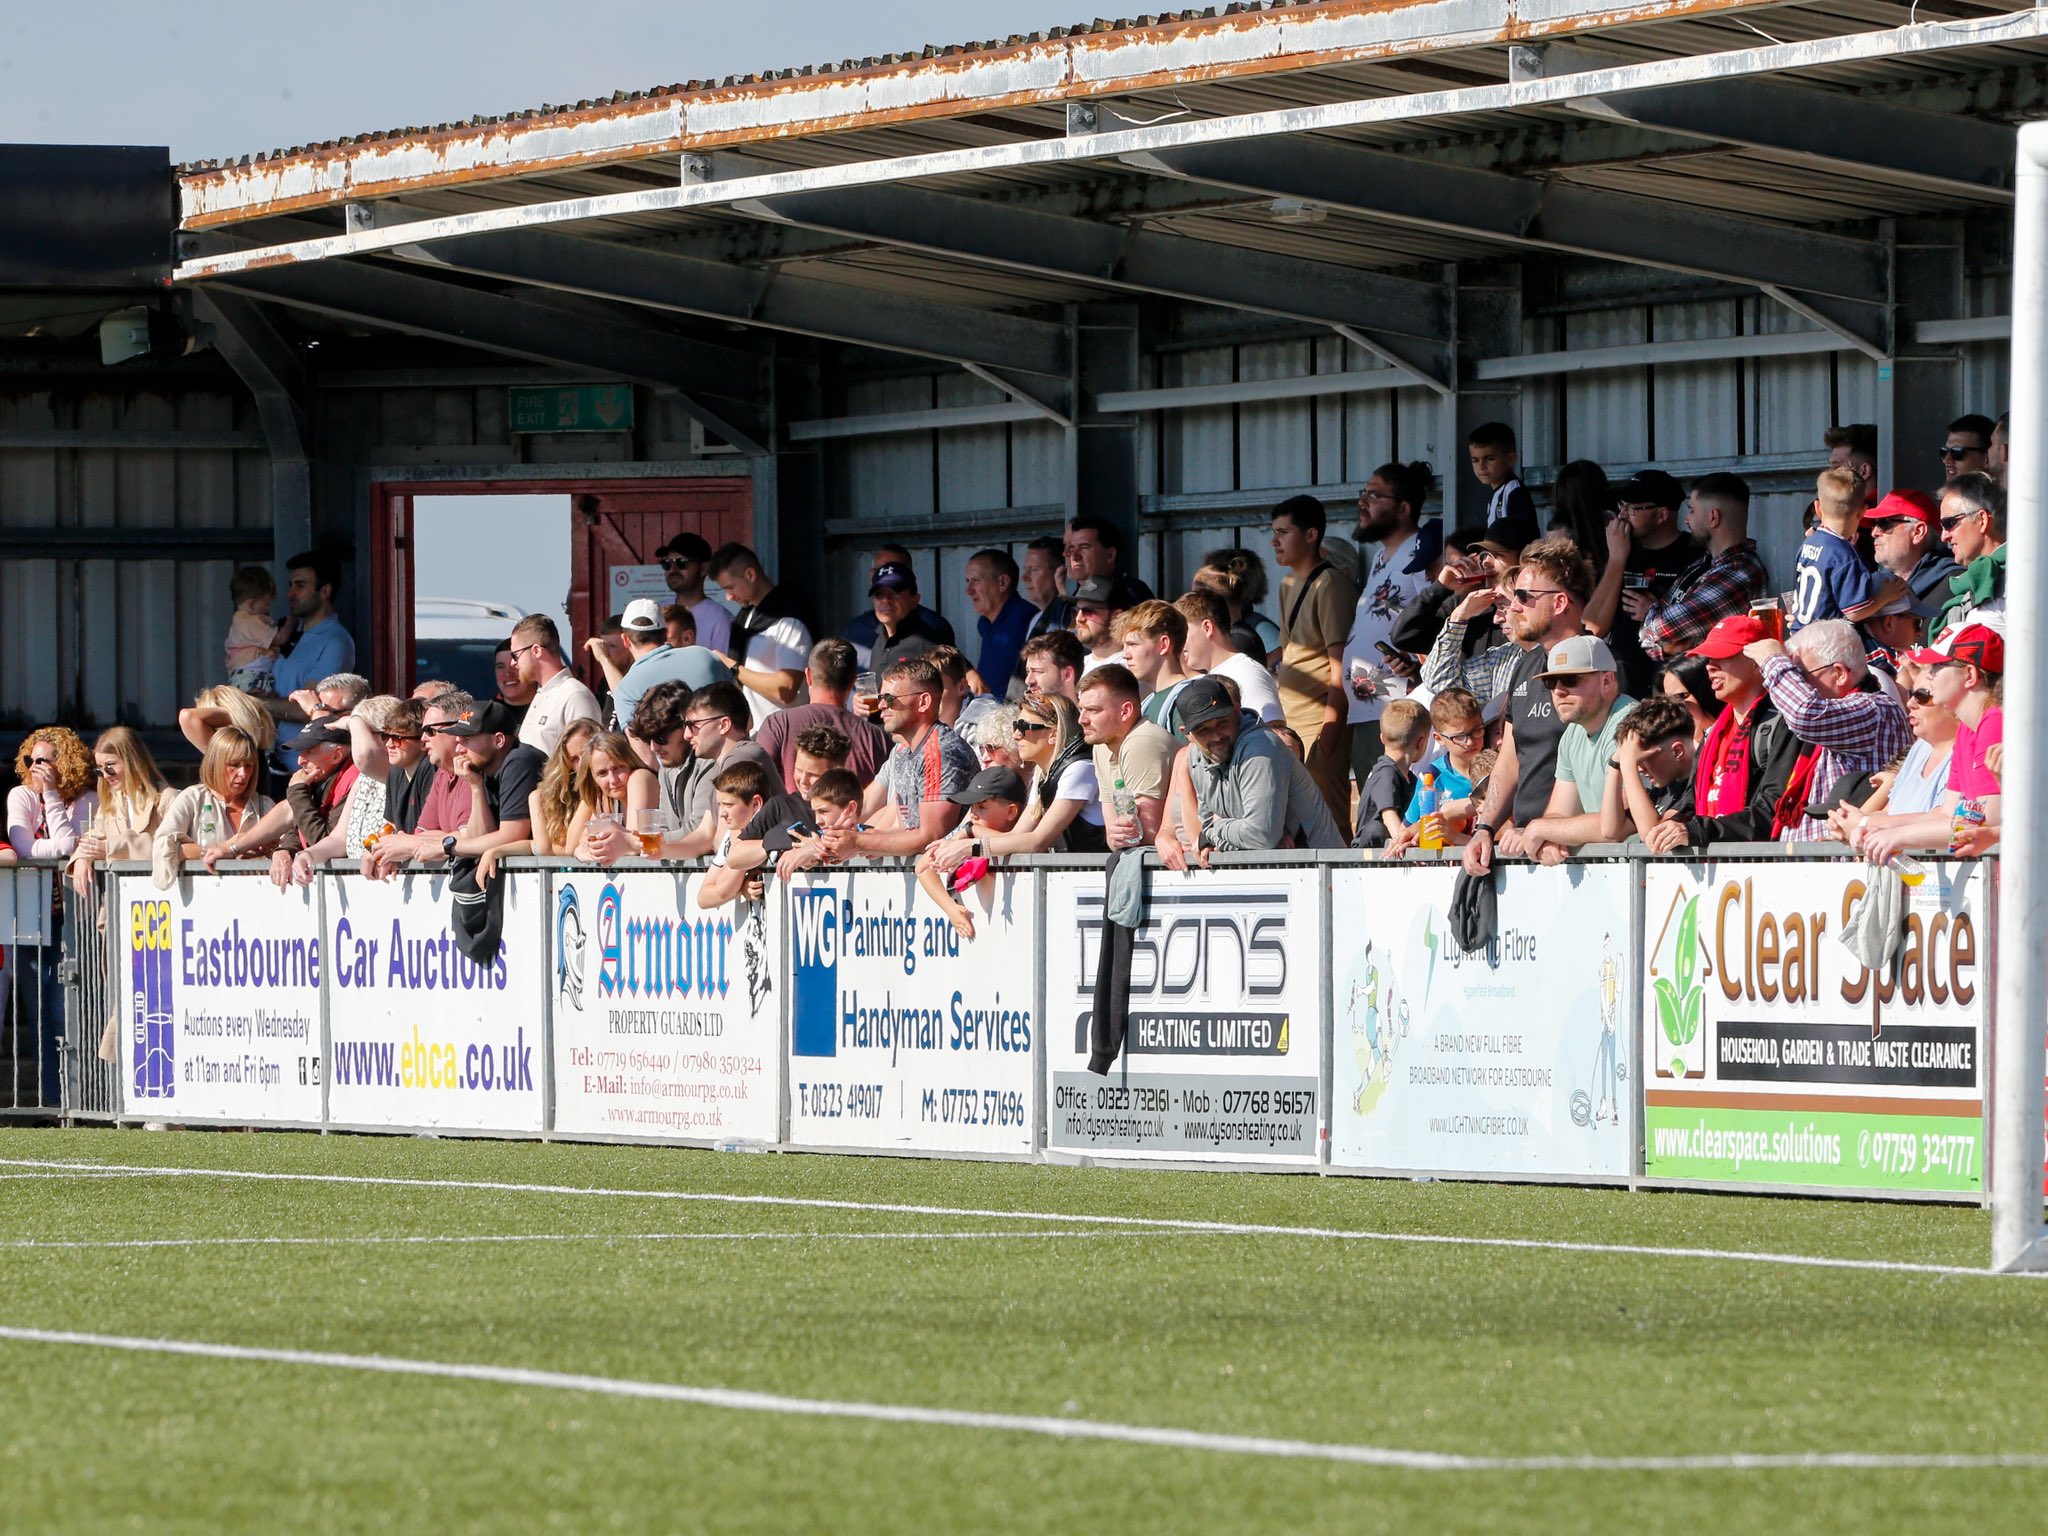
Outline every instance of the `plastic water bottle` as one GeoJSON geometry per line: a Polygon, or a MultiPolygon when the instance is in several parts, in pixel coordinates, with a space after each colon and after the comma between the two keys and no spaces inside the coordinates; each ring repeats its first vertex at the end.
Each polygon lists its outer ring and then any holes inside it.
{"type": "Polygon", "coordinates": [[[763,1153],[767,1150],[766,1143],[756,1139],[733,1137],[726,1137],[715,1144],[715,1149],[721,1152],[744,1153],[763,1153]]]}
{"type": "Polygon", "coordinates": [[[1119,817],[1129,817],[1135,814],[1137,809],[1137,798],[1128,791],[1122,777],[1118,776],[1113,782],[1112,803],[1119,817]]]}
{"type": "Polygon", "coordinates": [[[1426,850],[1440,850],[1445,846],[1442,817],[1439,812],[1440,799],[1436,784],[1436,776],[1434,770],[1425,770],[1421,775],[1417,797],[1419,833],[1417,847],[1426,850]]]}
{"type": "Polygon", "coordinates": [[[203,799],[197,831],[196,842],[202,848],[210,847],[221,841],[219,823],[215,805],[210,796],[203,799]]]}

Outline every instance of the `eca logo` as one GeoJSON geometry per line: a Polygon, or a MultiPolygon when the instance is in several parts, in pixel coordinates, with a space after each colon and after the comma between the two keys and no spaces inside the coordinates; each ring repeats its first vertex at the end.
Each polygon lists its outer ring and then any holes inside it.
{"type": "Polygon", "coordinates": [[[173,985],[172,922],[170,903],[162,901],[138,901],[131,906],[129,923],[131,987],[128,1025],[132,1098],[174,1098],[176,1090],[175,1005],[173,985]]]}
{"type": "Polygon", "coordinates": [[[822,886],[791,892],[791,920],[794,954],[792,985],[792,1051],[797,1056],[828,1057],[836,1055],[837,1023],[837,964],[841,943],[839,891],[835,888],[822,886]]]}

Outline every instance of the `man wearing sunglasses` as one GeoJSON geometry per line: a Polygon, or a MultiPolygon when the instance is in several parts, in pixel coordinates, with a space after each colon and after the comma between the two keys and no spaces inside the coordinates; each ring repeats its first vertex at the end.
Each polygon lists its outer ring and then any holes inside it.
{"type": "Polygon", "coordinates": [[[1952,484],[1963,475],[1984,472],[1988,469],[1987,458],[1995,423],[1983,415],[1972,413],[1960,417],[1950,423],[1944,443],[1939,452],[1946,482],[1952,484]]]}
{"type": "Polygon", "coordinates": [[[1949,594],[1930,631],[1937,641],[1950,631],[1978,621],[2002,629],[2005,604],[2006,551],[2006,500],[2004,492],[1986,473],[1960,475],[1944,489],[1939,506],[1942,536],[1961,569],[1949,582],[1949,594]]]}
{"type": "Polygon", "coordinates": [[[680,532],[654,552],[674,600],[689,608],[696,625],[696,643],[718,654],[730,650],[731,612],[722,603],[706,594],[705,585],[713,552],[708,542],[695,532],[680,532]]]}
{"type": "Polygon", "coordinates": [[[1785,644],[1764,637],[1745,646],[1743,653],[1761,667],[1765,689],[1795,736],[1813,750],[1799,762],[1787,791],[1790,798],[1777,823],[1787,841],[1816,841],[1831,836],[1824,819],[1803,814],[1805,806],[1826,804],[1837,783],[1853,774],[1873,772],[1903,757],[1913,740],[1907,714],[1890,689],[1870,684],[1865,644],[1859,631],[1847,620],[1827,618],[1804,627],[1785,644]]]}
{"type": "Polygon", "coordinates": [[[469,822],[473,789],[471,778],[454,772],[457,738],[444,729],[480,707],[471,695],[448,688],[425,702],[420,741],[432,776],[421,810],[413,825],[386,835],[364,861],[363,872],[371,878],[383,878],[417,859],[437,861],[443,857],[442,840],[449,834],[460,834],[469,822]]]}
{"type": "Polygon", "coordinates": [[[1863,524],[1870,531],[1876,562],[1906,582],[1915,599],[1938,606],[1949,596],[1948,582],[1960,571],[1940,536],[1939,511],[1935,498],[1911,489],[1890,492],[1863,516],[1863,524]]]}
{"type": "Polygon", "coordinates": [[[1595,584],[1591,562],[1569,537],[1550,537],[1527,546],[1505,613],[1511,640],[1530,646],[1509,675],[1507,690],[1506,731],[1489,783],[1487,797],[1462,855],[1463,868],[1474,876],[1489,873],[1497,840],[1502,853],[1524,853],[1521,829],[1545,814],[1551,801],[1559,745],[1566,723],[1553,705],[1550,689],[1540,676],[1550,669],[1550,655],[1554,647],[1582,633],[1585,607],[1595,584]]]}
{"type": "MultiPolygon", "coordinates": [[[[636,711],[631,728],[636,738],[648,742],[663,769],[679,758],[683,770],[677,826],[683,829],[664,840],[663,858],[700,857],[713,851],[721,829],[714,781],[729,768],[748,761],[759,764],[767,780],[769,799],[783,794],[784,784],[778,765],[761,746],[748,737],[748,700],[736,682],[720,681],[689,694],[678,721],[667,706],[679,684],[663,683],[650,690],[636,711]]],[[[620,827],[618,853],[629,854],[630,835],[620,827]]],[[[664,791],[674,800],[675,787],[664,770],[664,791]]]]}
{"type": "Polygon", "coordinates": [[[964,813],[964,807],[952,799],[981,769],[972,748],[938,718],[944,682],[936,667],[924,657],[910,657],[894,663],[881,678],[881,722],[897,745],[865,796],[864,811],[871,830],[843,832],[828,850],[836,858],[859,856],[905,857],[915,855],[953,829],[964,813]],[[893,817],[883,807],[894,807],[893,817]]]}
{"type": "Polygon", "coordinates": [[[1550,690],[1552,706],[1565,725],[1559,739],[1552,789],[1544,813],[1524,826],[1524,852],[1546,864],[1558,864],[1570,851],[1601,837],[1602,810],[1619,730],[1636,706],[1636,700],[1622,690],[1616,659],[1609,645],[1598,636],[1585,634],[1570,636],[1549,648],[1546,666],[1536,679],[1550,690]]]}

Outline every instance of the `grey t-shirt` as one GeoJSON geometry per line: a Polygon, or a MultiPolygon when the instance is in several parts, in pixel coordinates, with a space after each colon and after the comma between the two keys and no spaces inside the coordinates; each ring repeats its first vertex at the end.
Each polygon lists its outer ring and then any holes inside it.
{"type": "Polygon", "coordinates": [[[979,772],[980,764],[972,748],[950,728],[936,721],[922,740],[914,747],[899,745],[882,767],[891,802],[900,807],[907,825],[915,825],[923,802],[942,800],[961,789],[979,772]]]}
{"type": "Polygon", "coordinates": [[[716,762],[697,759],[688,768],[679,831],[694,831],[701,823],[706,813],[716,809],[715,780],[727,769],[745,761],[755,762],[762,766],[768,779],[768,798],[782,794],[784,786],[776,764],[759,745],[750,740],[732,745],[716,762]]]}

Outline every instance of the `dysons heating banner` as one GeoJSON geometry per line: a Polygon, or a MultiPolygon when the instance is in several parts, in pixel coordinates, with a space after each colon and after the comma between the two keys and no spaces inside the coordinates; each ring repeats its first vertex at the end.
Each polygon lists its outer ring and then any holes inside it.
{"type": "Polygon", "coordinates": [[[1054,1150],[1212,1160],[1315,1162],[1320,1158],[1320,992],[1324,967],[1319,870],[1235,870],[1227,867],[1185,876],[1153,871],[1145,922],[1134,938],[1125,1051],[1106,1077],[1087,1072],[1094,988],[1104,935],[1104,876],[1050,872],[1046,898],[1048,1037],[1047,1145],[1054,1150]]]}
{"type": "Polygon", "coordinates": [[[1035,883],[1028,877],[998,874],[963,897],[976,925],[972,940],[959,935],[903,871],[848,872],[799,878],[790,885],[788,911],[792,951],[790,1139],[794,1144],[1024,1154],[1034,1150],[1033,1102],[1037,909],[1035,883]]]}
{"type": "Polygon", "coordinates": [[[155,1120],[314,1123],[321,1119],[320,987],[323,956],[315,898],[307,889],[280,893],[265,879],[237,876],[180,879],[163,892],[139,874],[117,879],[113,915],[126,952],[115,980],[121,985],[123,1096],[126,1113],[155,1120]]]}
{"type": "Polygon", "coordinates": [[[555,1064],[555,1129],[563,1134],[693,1141],[774,1141],[778,1133],[780,1084],[779,949],[761,903],[739,901],[706,911],[697,907],[698,874],[557,872],[550,906],[554,972],[550,980],[555,1064]]]}
{"type": "Polygon", "coordinates": [[[1904,890],[1904,918],[1888,963],[1867,969],[1839,937],[1872,882],[1898,878],[1868,865],[1782,862],[1648,865],[1642,963],[1645,1175],[1660,1180],[1976,1195],[1983,1189],[1985,1150],[1983,1107],[1990,959],[1981,915],[1989,910],[1986,864],[1939,862],[1919,888],[1904,890]]]}
{"type": "Polygon", "coordinates": [[[326,931],[332,970],[327,991],[333,1059],[328,1119],[343,1126],[440,1128],[534,1134],[542,1129],[541,977],[544,935],[538,879],[501,876],[505,886],[501,937],[494,954],[482,964],[472,960],[456,945],[446,872],[377,881],[351,877],[324,882],[326,931]]]}

